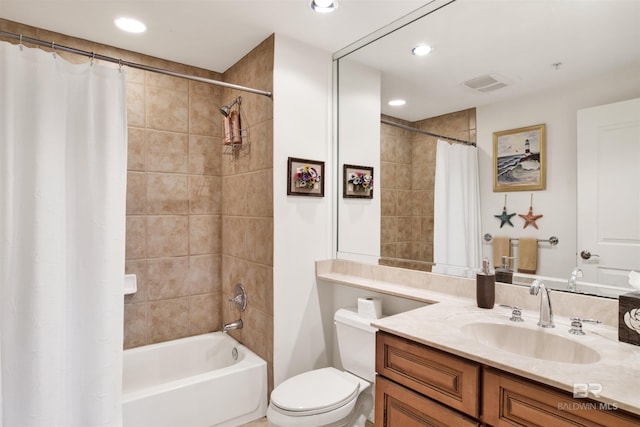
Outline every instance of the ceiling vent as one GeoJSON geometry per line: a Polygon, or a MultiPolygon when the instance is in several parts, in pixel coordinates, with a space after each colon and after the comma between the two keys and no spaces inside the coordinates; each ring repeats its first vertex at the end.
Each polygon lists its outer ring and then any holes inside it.
{"type": "Polygon", "coordinates": [[[474,91],[481,92],[489,92],[494,91],[507,86],[509,84],[505,78],[501,76],[494,74],[488,74],[465,81],[463,85],[470,89],[474,91]]]}

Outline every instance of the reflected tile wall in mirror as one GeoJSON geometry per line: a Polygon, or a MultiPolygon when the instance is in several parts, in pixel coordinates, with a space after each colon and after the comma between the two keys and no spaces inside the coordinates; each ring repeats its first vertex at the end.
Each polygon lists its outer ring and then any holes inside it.
{"type": "MultiPolygon", "coordinates": [[[[433,219],[435,167],[437,138],[386,124],[381,124],[381,249],[381,264],[428,271],[433,260],[433,219]]],[[[475,108],[461,111],[419,121],[413,123],[387,116],[382,118],[421,130],[464,140],[475,141],[476,133],[475,125],[476,121],[475,108]]]]}

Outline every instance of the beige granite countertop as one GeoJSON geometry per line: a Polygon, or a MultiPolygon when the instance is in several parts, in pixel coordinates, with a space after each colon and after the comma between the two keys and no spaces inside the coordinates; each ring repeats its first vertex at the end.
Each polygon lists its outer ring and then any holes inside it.
{"type": "Polygon", "coordinates": [[[544,329],[537,326],[539,298],[529,297],[527,288],[511,289],[509,285],[498,284],[496,290],[496,302],[522,306],[524,323],[509,322],[510,310],[499,307],[489,310],[477,308],[475,299],[475,283],[473,279],[458,278],[339,260],[329,260],[316,262],[317,278],[332,283],[350,286],[426,302],[427,306],[372,321],[372,325],[382,330],[492,367],[571,392],[575,383],[601,384],[602,390],[597,400],[623,410],[640,415],[640,347],[617,341],[617,300],[591,300],[583,296],[552,292],[556,328],[544,329]],[[557,335],[564,339],[573,340],[596,350],[601,359],[593,363],[578,364],[544,360],[518,355],[478,341],[463,332],[463,325],[482,322],[499,323],[532,329],[540,333],[557,335]],[[584,324],[585,336],[576,336],[568,333],[570,326],[569,315],[602,319],[602,325],[584,324]],[[561,308],[556,310],[556,301],[561,308]],[[574,313],[579,308],[580,313],[574,313]]]}

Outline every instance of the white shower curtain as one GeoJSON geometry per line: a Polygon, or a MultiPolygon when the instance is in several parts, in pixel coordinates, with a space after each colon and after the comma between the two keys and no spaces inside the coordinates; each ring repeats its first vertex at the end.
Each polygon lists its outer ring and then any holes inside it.
{"type": "Polygon", "coordinates": [[[435,266],[431,271],[470,277],[475,274],[480,265],[481,249],[481,235],[479,186],[477,148],[459,143],[451,144],[438,139],[437,145],[434,202],[434,260],[435,266]]]}
{"type": "Polygon", "coordinates": [[[0,42],[0,346],[2,427],[44,426],[49,427],[121,426],[121,399],[124,254],[125,242],[126,158],[127,133],[124,71],[97,64],[72,65],[60,57],[43,51],[0,42]]]}

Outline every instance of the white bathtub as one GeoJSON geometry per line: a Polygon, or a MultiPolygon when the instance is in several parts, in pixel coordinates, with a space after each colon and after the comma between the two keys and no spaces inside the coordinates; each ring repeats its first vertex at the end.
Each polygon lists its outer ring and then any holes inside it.
{"type": "Polygon", "coordinates": [[[267,369],[266,362],[222,331],[125,350],[123,364],[123,427],[204,427],[215,426],[234,427],[265,416],[267,404],[267,369]],[[237,360],[232,356],[237,349],[237,360]]]}

